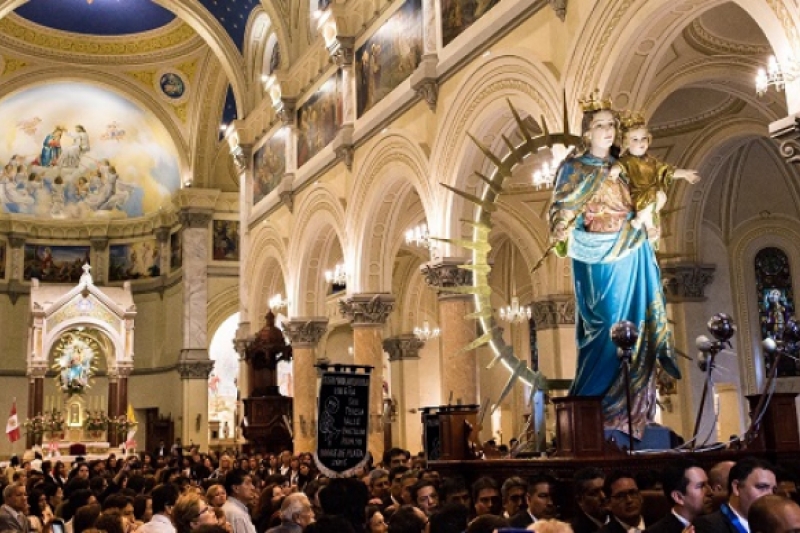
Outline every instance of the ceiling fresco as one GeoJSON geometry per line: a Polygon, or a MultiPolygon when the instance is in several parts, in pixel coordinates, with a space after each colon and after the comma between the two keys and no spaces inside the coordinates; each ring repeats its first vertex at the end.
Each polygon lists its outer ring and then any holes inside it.
{"type": "Polygon", "coordinates": [[[134,34],[162,27],[176,18],[174,14],[148,0],[31,0],[16,9],[16,13],[29,21],[51,28],[74,33],[101,36],[134,34]]]}
{"type": "Polygon", "coordinates": [[[115,93],[99,87],[75,82],[61,82],[26,89],[0,100],[0,157],[3,167],[0,173],[0,206],[6,213],[61,219],[112,218],[138,217],[158,210],[171,202],[171,194],[180,188],[179,158],[175,146],[166,129],[154,114],[115,93]]]}
{"type": "MultiPolygon", "coordinates": [[[[41,26],[79,34],[105,36],[134,34],[162,27],[176,18],[173,13],[149,0],[30,0],[15,10],[18,15],[41,26]]],[[[248,18],[253,9],[259,5],[259,0],[198,0],[225,29],[241,52],[243,46],[248,18]]]]}

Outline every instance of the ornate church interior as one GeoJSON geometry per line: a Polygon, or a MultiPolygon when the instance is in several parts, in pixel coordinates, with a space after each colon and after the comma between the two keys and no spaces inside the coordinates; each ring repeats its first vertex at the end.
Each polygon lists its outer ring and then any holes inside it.
{"type": "MultiPolygon", "coordinates": [[[[542,442],[554,439],[556,422],[551,399],[566,396],[578,363],[572,262],[553,253],[549,214],[556,169],[581,133],[581,100],[594,93],[611,100],[614,110],[640,112],[652,137],[649,153],[676,168],[697,170],[698,183],[676,180],[666,191],[657,256],[681,380],[657,372],[654,421],[697,443],[731,442],[750,425],[747,396],[763,392],[770,369],[762,341],[794,316],[793,280],[800,275],[800,6],[796,0],[329,0],[0,0],[0,291],[1,409],[17,408],[21,422],[55,411],[66,419],[66,440],[90,440],[88,421],[97,414],[139,420],[135,441],[142,448],[178,439],[206,450],[289,442],[296,451],[316,450],[318,365],[370,365],[369,450],[377,456],[390,447],[422,450],[424,408],[446,405],[474,406],[481,412],[480,439],[506,443],[528,431],[533,417],[542,442]],[[709,395],[696,340],[716,313],[729,314],[737,332],[717,356],[709,395]],[[267,388],[282,410],[261,427],[250,396],[267,388]],[[247,365],[279,344],[268,384],[247,365]],[[551,136],[558,140],[509,158],[530,137],[551,136]],[[490,181],[497,172],[506,173],[501,191],[490,181]],[[481,212],[490,213],[490,223],[476,223],[481,212]]],[[[784,357],[774,384],[777,393],[800,393],[800,363],[784,357]]],[[[0,457],[23,447],[1,440],[0,457]]],[[[107,446],[119,446],[126,436],[109,432],[107,446]]]]}

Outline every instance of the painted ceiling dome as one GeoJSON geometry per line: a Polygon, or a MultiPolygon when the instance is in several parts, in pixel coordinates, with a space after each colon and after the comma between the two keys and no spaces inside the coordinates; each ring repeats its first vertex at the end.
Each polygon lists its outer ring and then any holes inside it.
{"type": "Polygon", "coordinates": [[[108,36],[134,34],[162,27],[175,19],[175,14],[157,5],[150,0],[31,0],[16,9],[16,13],[27,20],[46,27],[79,34],[108,36]]]}

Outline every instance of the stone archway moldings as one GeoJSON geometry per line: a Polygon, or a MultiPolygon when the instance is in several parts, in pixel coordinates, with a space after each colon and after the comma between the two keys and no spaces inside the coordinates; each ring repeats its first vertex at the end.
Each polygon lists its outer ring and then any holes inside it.
{"type": "MultiPolygon", "coordinates": [[[[346,215],[341,203],[334,192],[323,186],[316,186],[303,196],[295,208],[296,217],[288,252],[289,271],[296,271],[296,276],[287,280],[287,290],[290,301],[290,316],[326,316],[322,308],[325,298],[319,298],[323,293],[323,282],[321,275],[325,267],[324,260],[328,257],[334,238],[340,245],[346,263],[348,259],[347,250],[348,242],[345,227],[346,215]],[[320,238],[326,239],[324,246],[320,248],[320,238]],[[308,308],[308,304],[317,306],[317,308],[308,308]]],[[[351,278],[353,273],[348,273],[351,278]]]]}
{"type": "Polygon", "coordinates": [[[722,124],[712,124],[698,133],[692,141],[691,147],[686,150],[676,165],[681,168],[694,168],[700,170],[703,179],[698,184],[690,185],[683,182],[677,182],[668,201],[667,210],[676,209],[682,206],[687,206],[678,217],[670,217],[668,222],[667,237],[667,250],[684,252],[691,257],[699,257],[698,247],[702,228],[703,215],[713,183],[718,179],[726,179],[727,175],[721,175],[717,170],[719,165],[733,152],[750,138],[763,135],[763,124],[751,118],[744,117],[725,120],[722,124]],[[711,175],[703,174],[704,169],[711,169],[711,175]]]}
{"type": "Polygon", "coordinates": [[[514,100],[518,109],[528,111],[534,116],[544,115],[551,129],[559,128],[562,103],[558,91],[558,82],[544,65],[530,61],[521,56],[504,55],[505,51],[501,50],[489,59],[479,63],[464,73],[464,80],[456,90],[454,99],[442,121],[430,159],[434,165],[431,169],[432,175],[441,176],[440,181],[459,187],[458,177],[453,170],[458,167],[453,160],[461,160],[467,144],[471,142],[464,133],[470,131],[480,115],[484,115],[488,108],[501,107],[508,110],[505,98],[514,100]]]}
{"type": "Polygon", "coordinates": [[[249,248],[251,252],[244,274],[249,283],[248,293],[240,295],[241,301],[247,304],[247,317],[251,322],[255,321],[266,312],[268,296],[264,296],[275,283],[275,278],[280,275],[284,283],[284,287],[288,291],[289,287],[287,253],[284,243],[278,229],[270,225],[265,225],[252,233],[249,248]],[[276,270],[267,275],[269,264],[276,264],[276,270]]]}
{"type": "Polygon", "coordinates": [[[75,67],[66,76],[63,70],[50,67],[27,73],[25,77],[18,77],[4,83],[1,98],[5,98],[15,92],[41,84],[46,84],[60,81],[82,83],[92,82],[138,104],[145,110],[153,113],[165,128],[175,145],[181,169],[187,169],[189,164],[185,156],[188,151],[188,144],[180,128],[166,110],[163,103],[155,99],[153,94],[143,91],[140,86],[125,78],[110,72],[101,72],[75,67]]]}
{"type": "Polygon", "coordinates": [[[730,245],[730,261],[733,284],[732,290],[739,326],[735,339],[740,365],[740,371],[744,384],[744,392],[749,395],[758,392],[760,378],[763,374],[763,364],[755,359],[760,352],[760,340],[757,330],[759,325],[757,309],[754,260],[756,254],[761,248],[773,246],[780,248],[788,255],[793,271],[793,284],[800,284],[800,249],[797,245],[800,240],[800,232],[787,227],[788,225],[797,226],[797,221],[789,217],[775,217],[769,220],[757,220],[746,223],[730,245]],[[783,220],[783,226],[776,223],[783,220]]]}
{"type": "Polygon", "coordinates": [[[215,295],[209,302],[207,306],[207,331],[209,332],[208,339],[209,343],[218,329],[226,319],[239,311],[239,286],[237,284],[229,287],[215,295]]]}

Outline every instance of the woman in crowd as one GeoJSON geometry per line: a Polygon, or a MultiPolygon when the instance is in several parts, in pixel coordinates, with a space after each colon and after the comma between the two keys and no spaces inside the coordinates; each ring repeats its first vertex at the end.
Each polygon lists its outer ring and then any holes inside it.
{"type": "Polygon", "coordinates": [[[217,525],[217,520],[213,508],[203,497],[194,492],[190,492],[179,497],[174,507],[172,516],[174,524],[178,533],[188,533],[203,525],[217,525]]]}

